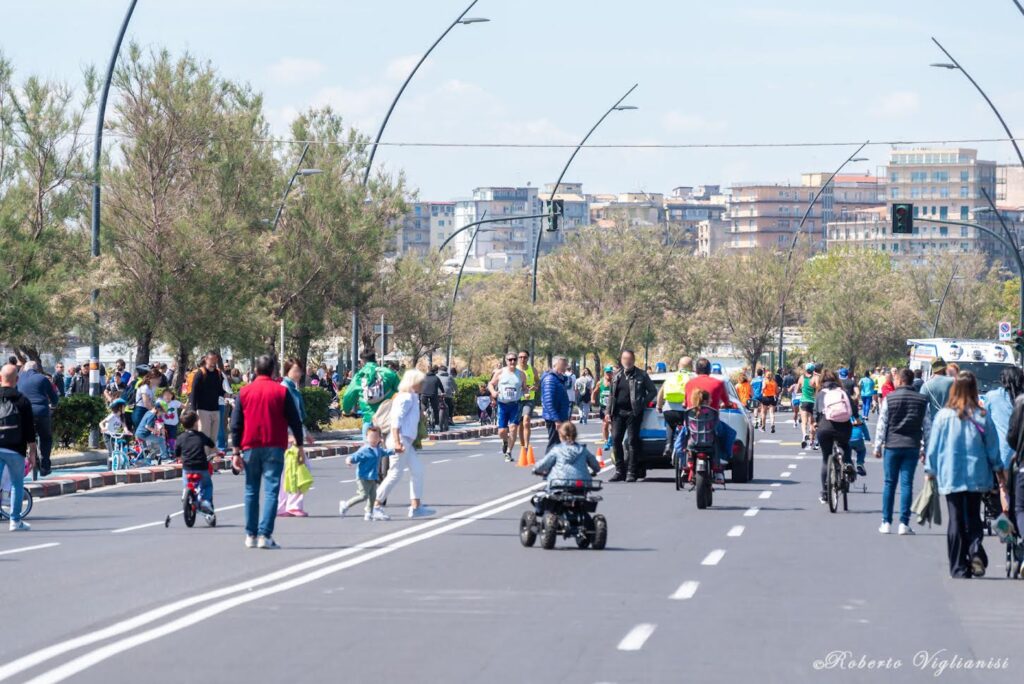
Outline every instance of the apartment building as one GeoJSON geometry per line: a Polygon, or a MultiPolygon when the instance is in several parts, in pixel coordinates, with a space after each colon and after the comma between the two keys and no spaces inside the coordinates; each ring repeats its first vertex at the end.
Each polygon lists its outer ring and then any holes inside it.
{"type": "Polygon", "coordinates": [[[474,188],[472,199],[457,200],[454,204],[454,231],[481,219],[503,219],[497,222],[484,224],[470,248],[473,229],[462,232],[453,241],[455,262],[461,262],[468,249],[467,270],[488,271],[512,270],[532,263],[534,245],[538,232],[544,229],[540,218],[522,218],[543,213],[543,205],[536,187],[501,187],[494,186],[474,188]]]}

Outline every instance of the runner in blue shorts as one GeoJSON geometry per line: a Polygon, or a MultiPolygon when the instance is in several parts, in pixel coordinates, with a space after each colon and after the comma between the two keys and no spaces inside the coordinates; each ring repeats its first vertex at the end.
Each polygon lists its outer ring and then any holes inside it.
{"type": "Polygon", "coordinates": [[[497,402],[497,412],[498,434],[502,441],[502,452],[507,463],[512,461],[511,449],[515,441],[515,436],[509,441],[509,426],[519,426],[522,417],[520,401],[526,391],[527,385],[526,375],[516,367],[517,357],[513,352],[506,356],[506,366],[494,373],[488,385],[488,389],[497,402]]]}

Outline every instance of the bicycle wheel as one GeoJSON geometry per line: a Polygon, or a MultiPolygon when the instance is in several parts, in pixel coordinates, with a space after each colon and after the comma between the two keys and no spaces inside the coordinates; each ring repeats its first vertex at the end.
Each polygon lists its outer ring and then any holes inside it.
{"type": "Polygon", "coordinates": [[[188,489],[183,500],[183,515],[186,526],[192,528],[196,520],[197,502],[197,497],[195,491],[191,489],[188,489]]]}
{"type": "MultiPolygon", "coordinates": [[[[12,491],[8,490],[0,490],[0,518],[9,520],[11,516],[12,496],[12,491]]],[[[23,488],[23,499],[21,509],[21,519],[26,518],[32,509],[33,501],[31,492],[27,488],[23,488]]]]}
{"type": "Polygon", "coordinates": [[[839,502],[839,492],[841,485],[837,459],[834,453],[829,458],[827,473],[827,491],[828,505],[830,513],[837,513],[839,502]]]}

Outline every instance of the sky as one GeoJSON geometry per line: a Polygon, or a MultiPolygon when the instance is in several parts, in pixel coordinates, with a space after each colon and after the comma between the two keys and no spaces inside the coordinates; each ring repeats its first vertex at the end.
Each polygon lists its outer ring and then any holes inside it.
{"type": "MultiPolygon", "coordinates": [[[[946,59],[930,39],[936,36],[988,92],[1019,137],[1024,136],[1023,17],[1011,0],[864,0],[854,3],[790,0],[772,3],[726,0],[479,0],[468,16],[489,18],[491,22],[456,27],[435,50],[401,98],[382,139],[386,142],[575,144],[621,95],[638,82],[627,102],[638,110],[612,113],[590,140],[595,144],[689,145],[999,138],[1004,133],[993,115],[962,74],[927,66],[946,59]]],[[[210,60],[224,77],[247,82],[262,93],[273,133],[287,138],[289,120],[306,107],[330,105],[366,134],[375,134],[392,98],[417,59],[470,0],[139,0],[127,39],[210,60]]],[[[583,149],[565,179],[583,183],[585,192],[670,192],[675,186],[763,181],[799,183],[800,172],[831,170],[857,147],[636,149],[583,149]]],[[[0,0],[0,50],[13,64],[18,78],[33,74],[79,84],[84,66],[105,67],[128,0],[0,0]]],[[[405,173],[409,188],[425,201],[467,198],[477,186],[541,185],[555,180],[572,149],[514,149],[381,147],[374,164],[405,173]]],[[[888,144],[867,147],[868,161],[852,165],[850,172],[875,172],[888,161],[888,144]]],[[[984,157],[1004,163],[1017,160],[1008,142],[974,144],[984,157]]]]}

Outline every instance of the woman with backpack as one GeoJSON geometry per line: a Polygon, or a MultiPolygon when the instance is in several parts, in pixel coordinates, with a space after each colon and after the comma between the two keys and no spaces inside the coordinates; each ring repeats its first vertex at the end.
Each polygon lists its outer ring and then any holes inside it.
{"type": "Polygon", "coordinates": [[[829,459],[836,444],[842,449],[844,462],[847,466],[851,481],[856,477],[852,464],[850,441],[852,426],[850,420],[852,416],[852,409],[850,398],[839,383],[838,378],[832,370],[825,369],[821,372],[820,387],[815,397],[814,412],[817,438],[821,447],[822,462],[821,469],[821,486],[820,503],[827,503],[827,476],[829,459]]]}

